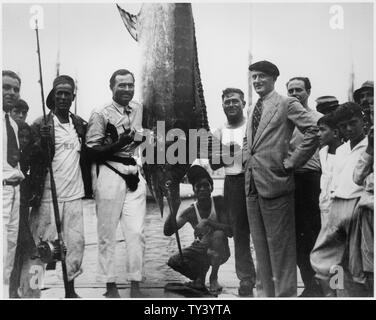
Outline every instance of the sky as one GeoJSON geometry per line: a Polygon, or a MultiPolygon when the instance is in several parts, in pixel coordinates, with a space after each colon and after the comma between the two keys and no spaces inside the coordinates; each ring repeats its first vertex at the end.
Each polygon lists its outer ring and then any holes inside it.
{"type": "MultiPolygon", "coordinates": [[[[210,127],[215,128],[221,125],[225,120],[221,105],[221,91],[227,87],[240,87],[246,94],[246,99],[249,104],[248,64],[251,53],[253,62],[260,60],[269,60],[277,65],[281,73],[276,84],[276,90],[282,94],[286,94],[285,82],[293,76],[307,76],[311,79],[312,91],[309,103],[314,108],[317,96],[330,94],[338,97],[341,103],[346,101],[352,67],[355,74],[355,89],[367,80],[373,80],[373,17],[374,9],[371,3],[340,3],[343,20],[342,29],[333,29],[330,23],[334,18],[330,10],[334,3],[207,3],[197,2],[192,5],[197,37],[199,62],[210,127]]],[[[78,114],[87,120],[93,109],[111,100],[109,81],[112,72],[120,68],[126,68],[134,71],[136,78],[135,100],[142,101],[138,74],[142,63],[137,42],[132,39],[124,26],[114,3],[88,3],[68,4],[39,3],[43,12],[43,29],[39,31],[45,98],[50,90],[56,73],[56,64],[59,56],[61,74],[68,74],[77,80],[78,86],[77,104],[78,114]]],[[[15,70],[22,77],[21,97],[29,103],[30,109],[28,121],[32,121],[42,113],[35,31],[30,26],[32,3],[2,3],[2,55],[3,69],[15,70]]],[[[135,15],[140,9],[140,3],[119,3],[124,8],[135,15]]]]}

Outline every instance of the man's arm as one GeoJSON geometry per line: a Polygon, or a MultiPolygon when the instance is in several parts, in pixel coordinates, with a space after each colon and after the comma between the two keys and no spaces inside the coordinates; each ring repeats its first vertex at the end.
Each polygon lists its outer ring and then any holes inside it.
{"type": "Polygon", "coordinates": [[[285,160],[284,164],[286,169],[292,169],[297,168],[306,163],[313,155],[317,149],[319,144],[318,135],[318,131],[317,122],[319,118],[313,111],[308,111],[301,105],[297,99],[290,99],[288,106],[288,119],[292,121],[296,126],[300,132],[304,135],[303,140],[300,145],[298,145],[292,154],[285,160]]]}
{"type": "Polygon", "coordinates": [[[213,134],[213,138],[211,140],[211,144],[209,147],[210,152],[209,153],[209,163],[212,170],[217,170],[226,165],[222,162],[221,154],[220,156],[221,146],[221,129],[217,129],[213,134]],[[218,159],[219,157],[219,163],[213,163],[213,158],[218,159]],[[219,150],[216,149],[220,148],[219,149],[219,150]]]}
{"type": "Polygon", "coordinates": [[[219,230],[224,231],[227,237],[232,237],[232,229],[230,225],[222,223],[208,219],[203,219],[202,222],[205,221],[206,221],[205,223],[214,230],[219,230]]]}
{"type": "MultiPolygon", "coordinates": [[[[178,230],[184,226],[187,222],[191,222],[189,218],[192,212],[193,208],[191,206],[186,209],[179,215],[179,213],[176,217],[176,225],[178,230]]],[[[169,212],[164,225],[164,235],[169,236],[173,235],[176,231],[175,226],[173,219],[174,219],[170,212],[169,212]]]]}
{"type": "Polygon", "coordinates": [[[105,144],[106,133],[107,125],[106,121],[103,116],[97,112],[93,112],[90,118],[86,135],[86,144],[88,148],[88,151],[91,157],[95,161],[104,161],[110,156],[119,151],[125,146],[133,141],[134,133],[133,131],[121,133],[115,142],[111,140],[111,143],[105,144]]]}

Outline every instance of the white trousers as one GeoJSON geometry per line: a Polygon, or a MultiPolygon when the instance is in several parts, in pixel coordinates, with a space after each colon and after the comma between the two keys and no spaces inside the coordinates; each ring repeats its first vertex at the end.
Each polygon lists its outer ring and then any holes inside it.
{"type": "MultiPolygon", "coordinates": [[[[85,242],[84,241],[83,204],[82,199],[72,200],[73,201],[58,202],[59,211],[61,223],[62,232],[64,243],[67,249],[66,260],[68,278],[68,282],[72,280],[82,273],[81,265],[83,259],[85,242]]],[[[42,202],[37,211],[32,211],[30,218],[30,227],[36,245],[38,245],[40,239],[45,240],[53,241],[57,239],[56,225],[53,206],[53,202],[42,202]]],[[[19,292],[22,298],[38,298],[42,295],[40,290],[43,284],[45,269],[45,265],[40,259],[33,257],[24,261],[21,273],[20,286],[19,292]]],[[[57,266],[56,271],[59,271],[57,266]]]]}
{"type": "MultiPolygon", "coordinates": [[[[126,276],[129,281],[142,281],[143,277],[143,269],[145,245],[144,234],[144,229],[146,210],[146,182],[140,173],[139,176],[140,179],[137,190],[133,192],[129,191],[123,178],[105,166],[101,165],[97,179],[95,194],[97,212],[98,248],[98,272],[99,280],[105,282],[116,282],[116,266],[115,262],[116,232],[118,224],[120,223],[126,244],[126,276]]],[[[118,163],[110,163],[120,171],[126,171],[126,167],[118,163]]]]}
{"type": "Polygon", "coordinates": [[[13,267],[17,243],[19,223],[20,195],[19,186],[15,187],[11,186],[3,186],[3,286],[3,296],[8,298],[9,294],[8,289],[10,275],[13,267]]]}

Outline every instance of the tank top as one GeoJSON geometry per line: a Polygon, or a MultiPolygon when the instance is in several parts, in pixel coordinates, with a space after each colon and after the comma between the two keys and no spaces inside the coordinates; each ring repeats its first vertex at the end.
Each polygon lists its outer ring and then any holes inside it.
{"type": "MultiPolygon", "coordinates": [[[[209,219],[213,221],[217,221],[217,216],[214,201],[213,197],[211,197],[211,210],[210,214],[207,219],[209,219]]],[[[199,211],[197,207],[197,201],[193,203],[193,204],[196,214],[198,222],[199,223],[201,222],[202,218],[200,215],[199,211]]]]}

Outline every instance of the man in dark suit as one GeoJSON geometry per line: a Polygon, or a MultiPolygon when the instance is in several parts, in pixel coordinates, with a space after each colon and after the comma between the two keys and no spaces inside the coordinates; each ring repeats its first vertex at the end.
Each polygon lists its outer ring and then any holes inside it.
{"type": "Polygon", "coordinates": [[[302,106],[296,98],[282,96],[273,90],[279,73],[278,67],[267,61],[253,63],[249,68],[254,89],[260,97],[253,109],[249,113],[247,132],[245,182],[248,216],[251,234],[255,248],[259,275],[264,296],[271,297],[296,296],[297,292],[295,225],[294,216],[294,181],[293,170],[306,162],[314,153],[318,144],[316,118],[302,106]],[[289,145],[295,126],[304,134],[302,143],[288,156],[289,145]]]}

